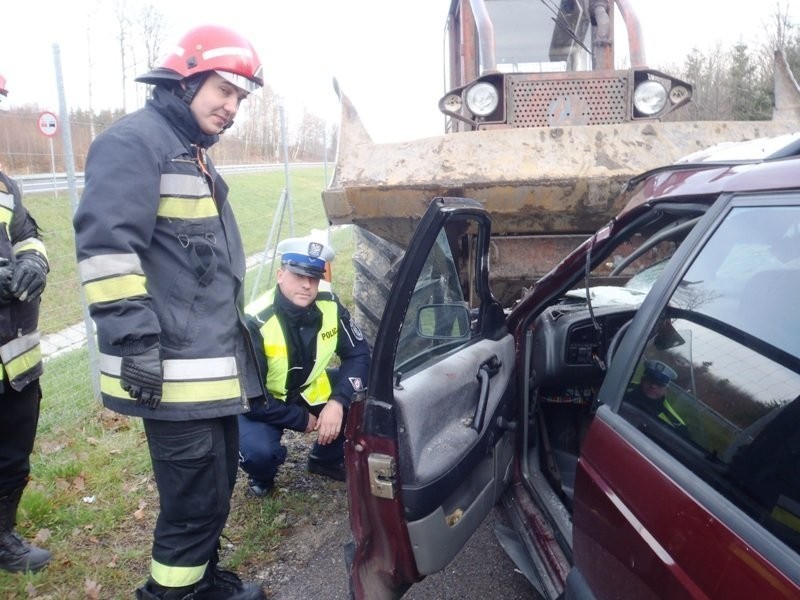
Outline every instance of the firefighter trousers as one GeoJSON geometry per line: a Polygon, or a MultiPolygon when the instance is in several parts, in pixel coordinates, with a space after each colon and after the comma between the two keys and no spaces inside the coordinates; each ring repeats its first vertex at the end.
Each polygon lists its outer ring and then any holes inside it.
{"type": "Polygon", "coordinates": [[[230,511],[230,499],[235,485],[238,466],[238,424],[236,415],[210,419],[186,421],[143,420],[149,448],[153,471],[160,498],[160,510],[155,527],[152,551],[153,564],[151,576],[157,583],[169,587],[193,584],[202,577],[203,568],[207,563],[216,561],[219,541],[230,511]]]}
{"type": "Polygon", "coordinates": [[[0,396],[0,497],[23,488],[27,483],[30,472],[30,456],[33,449],[40,412],[41,392],[39,381],[35,380],[19,391],[14,390],[5,380],[4,389],[0,396]]]}

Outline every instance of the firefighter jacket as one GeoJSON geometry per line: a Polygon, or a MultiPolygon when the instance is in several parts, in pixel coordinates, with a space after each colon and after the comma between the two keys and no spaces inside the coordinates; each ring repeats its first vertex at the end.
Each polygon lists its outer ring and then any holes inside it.
{"type": "MultiPolygon", "coordinates": [[[[0,300],[0,363],[0,380],[7,380],[13,389],[19,391],[41,376],[43,370],[38,323],[40,300],[22,301],[13,298],[7,301],[0,300]]],[[[33,252],[47,261],[45,246],[40,238],[39,229],[35,221],[22,204],[21,191],[16,183],[0,171],[0,261],[3,265],[12,264],[23,254],[33,252]]]]}
{"type": "Polygon", "coordinates": [[[202,133],[187,104],[159,85],[145,107],[115,122],[95,139],[90,148],[85,169],[85,186],[74,220],[79,273],[91,316],[96,324],[102,400],[108,408],[124,414],[162,420],[202,419],[237,414],[248,410],[247,396],[263,393],[244,319],[243,284],[246,266],[243,245],[227,196],[229,190],[205,152],[219,138],[202,133]],[[138,404],[120,385],[121,356],[141,352],[159,343],[163,364],[162,401],[154,410],[138,404]]]}
{"type": "Polygon", "coordinates": [[[296,307],[275,287],[247,307],[250,330],[256,346],[263,350],[258,356],[260,372],[269,394],[267,406],[259,408],[259,420],[267,420],[275,426],[303,431],[308,419],[307,408],[320,406],[333,397],[348,409],[354,392],[365,390],[370,360],[369,347],[357,325],[335,295],[329,292],[319,292],[315,302],[308,308],[296,307]],[[332,388],[327,372],[335,355],[339,358],[338,376],[332,388]]]}

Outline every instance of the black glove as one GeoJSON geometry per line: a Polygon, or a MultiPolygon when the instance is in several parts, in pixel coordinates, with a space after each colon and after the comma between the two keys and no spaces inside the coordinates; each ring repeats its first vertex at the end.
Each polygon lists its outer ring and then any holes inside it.
{"type": "Polygon", "coordinates": [[[163,369],[161,359],[160,345],[155,345],[138,354],[123,355],[121,365],[121,387],[130,394],[131,398],[136,398],[138,404],[154,409],[158,406],[162,398],[163,369]]]}
{"type": "Polygon", "coordinates": [[[16,298],[11,291],[11,285],[14,269],[9,263],[7,259],[0,259],[0,286],[0,305],[6,305],[16,298]]]}
{"type": "Polygon", "coordinates": [[[14,270],[10,288],[11,293],[21,301],[31,301],[37,299],[42,293],[45,287],[48,268],[46,260],[36,252],[26,252],[18,257],[14,266],[14,270]]]}

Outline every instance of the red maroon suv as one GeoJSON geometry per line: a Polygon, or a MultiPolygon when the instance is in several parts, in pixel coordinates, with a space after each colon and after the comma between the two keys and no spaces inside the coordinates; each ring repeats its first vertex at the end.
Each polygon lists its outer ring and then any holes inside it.
{"type": "Polygon", "coordinates": [[[347,550],[351,590],[356,599],[399,597],[412,583],[447,566],[498,501],[507,511],[512,528],[498,530],[504,545],[525,549],[514,558],[534,589],[544,598],[800,598],[800,137],[790,135],[757,160],[686,162],[646,173],[626,185],[627,207],[538,282],[512,310],[504,311],[492,296],[489,281],[490,217],[478,202],[457,198],[435,198],[417,229],[397,275],[374,346],[369,391],[354,401],[348,421],[346,450],[352,543],[347,550]]]}

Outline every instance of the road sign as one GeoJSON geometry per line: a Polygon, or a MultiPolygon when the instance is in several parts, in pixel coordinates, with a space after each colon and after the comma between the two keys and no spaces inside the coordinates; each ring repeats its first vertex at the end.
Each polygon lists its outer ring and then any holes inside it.
{"type": "Polygon", "coordinates": [[[52,137],[56,135],[58,128],[58,118],[53,112],[45,111],[40,114],[38,121],[38,127],[41,133],[48,137],[52,137]]]}

